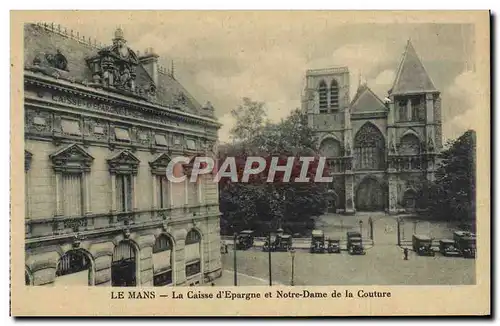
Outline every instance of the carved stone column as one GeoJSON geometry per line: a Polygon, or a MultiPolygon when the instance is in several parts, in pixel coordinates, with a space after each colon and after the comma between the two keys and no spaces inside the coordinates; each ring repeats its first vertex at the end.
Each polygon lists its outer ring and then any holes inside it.
{"type": "Polygon", "coordinates": [[[136,174],[131,176],[132,180],[132,210],[135,211],[138,209],[137,204],[137,190],[138,192],[137,185],[137,178],[136,174]]]}
{"type": "Polygon", "coordinates": [[[152,210],[154,210],[158,208],[158,194],[161,196],[163,196],[163,194],[159,194],[157,188],[157,183],[159,179],[158,176],[153,174],[152,183],[153,197],[152,206],[152,210]]]}
{"type": "Polygon", "coordinates": [[[89,214],[91,213],[90,200],[90,184],[89,186],[90,180],[90,173],[85,173],[83,174],[84,180],[84,185],[85,193],[84,191],[85,199],[85,214],[89,214]]]}
{"type": "Polygon", "coordinates": [[[350,170],[345,172],[345,198],[346,202],[345,203],[345,214],[353,214],[355,213],[354,194],[354,173],[350,170]]]}
{"type": "Polygon", "coordinates": [[[58,216],[62,215],[62,207],[61,188],[61,181],[62,183],[61,177],[61,173],[57,172],[55,174],[55,185],[56,205],[56,210],[55,215],[58,216]]]}
{"type": "Polygon", "coordinates": [[[395,171],[391,169],[390,169],[388,173],[389,173],[388,191],[389,195],[389,214],[397,214],[397,204],[398,200],[397,185],[397,175],[395,171]]]}
{"type": "Polygon", "coordinates": [[[111,210],[113,213],[116,212],[117,208],[116,205],[116,174],[112,173],[111,176],[111,197],[112,195],[111,202],[111,210]]]}

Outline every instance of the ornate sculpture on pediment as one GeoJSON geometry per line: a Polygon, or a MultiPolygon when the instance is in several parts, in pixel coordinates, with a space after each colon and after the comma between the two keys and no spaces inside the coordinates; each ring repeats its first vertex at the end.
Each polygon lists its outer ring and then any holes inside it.
{"type": "Polygon", "coordinates": [[[60,51],[61,50],[56,50],[56,54],[46,54],[46,59],[49,64],[55,68],[62,70],[68,70],[67,67],[68,62],[66,58],[60,51]]]}
{"type": "Polygon", "coordinates": [[[93,70],[93,78],[95,82],[101,83],[105,86],[110,86],[130,91],[135,92],[136,67],[139,63],[137,56],[126,44],[126,41],[123,36],[123,32],[120,28],[116,30],[112,45],[101,49],[98,53],[98,55],[87,60],[90,66],[93,70]]]}

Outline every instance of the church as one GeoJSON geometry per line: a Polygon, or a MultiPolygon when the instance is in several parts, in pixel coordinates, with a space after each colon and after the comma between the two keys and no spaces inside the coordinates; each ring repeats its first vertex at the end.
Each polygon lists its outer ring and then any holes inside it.
{"type": "Polygon", "coordinates": [[[123,30],[119,28],[103,44],[55,24],[25,24],[24,29],[24,59],[25,211],[25,285],[44,286],[186,286],[207,283],[221,275],[220,239],[218,186],[207,174],[196,182],[172,183],[167,178],[165,169],[173,156],[215,156],[217,151],[217,131],[220,127],[210,103],[200,104],[178,81],[173,64],[168,70],[160,65],[159,55],[151,48],[139,52],[129,47],[123,30]]]}
{"type": "Polygon", "coordinates": [[[442,145],[441,108],[441,98],[412,43],[408,41],[391,88],[386,99],[382,100],[374,93],[366,83],[359,85],[352,101],[349,94],[350,84],[348,67],[307,70],[306,75],[306,86],[303,94],[302,109],[308,116],[308,123],[316,131],[321,155],[327,158],[330,173],[334,180],[328,190],[329,212],[352,214],[363,211],[379,211],[395,214],[414,211],[418,209],[416,198],[421,184],[427,180],[432,181],[435,175],[437,157],[442,145]]]}

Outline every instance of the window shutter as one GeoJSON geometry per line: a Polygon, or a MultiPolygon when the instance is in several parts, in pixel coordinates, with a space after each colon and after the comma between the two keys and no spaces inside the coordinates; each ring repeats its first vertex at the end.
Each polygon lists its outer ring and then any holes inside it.
{"type": "Polygon", "coordinates": [[[166,250],[161,252],[153,254],[153,270],[155,274],[159,272],[162,272],[171,269],[171,250],[166,250]]]}
{"type": "Polygon", "coordinates": [[[198,241],[197,243],[189,244],[185,246],[185,260],[186,264],[188,264],[198,260],[200,260],[200,244],[198,241]]]}
{"type": "Polygon", "coordinates": [[[82,215],[82,182],[81,184],[82,174],[63,174],[63,186],[62,184],[63,192],[63,205],[64,215],[69,216],[78,216],[82,215]]]}

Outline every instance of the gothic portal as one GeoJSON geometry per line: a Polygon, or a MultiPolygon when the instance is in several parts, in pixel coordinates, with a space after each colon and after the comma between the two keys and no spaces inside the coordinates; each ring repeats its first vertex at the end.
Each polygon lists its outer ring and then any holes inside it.
{"type": "Polygon", "coordinates": [[[386,211],[390,213],[408,212],[418,210],[417,195],[420,186],[426,180],[434,180],[436,157],[441,148],[441,98],[411,42],[408,41],[392,86],[388,91],[387,98],[383,101],[372,91],[366,83],[360,83],[352,101],[349,94],[350,84],[348,67],[342,67],[308,70],[306,74],[306,84],[301,107],[308,115],[308,124],[316,130],[321,155],[327,158],[330,173],[334,180],[330,186],[329,201],[329,210],[350,214],[359,211],[386,211]]]}

